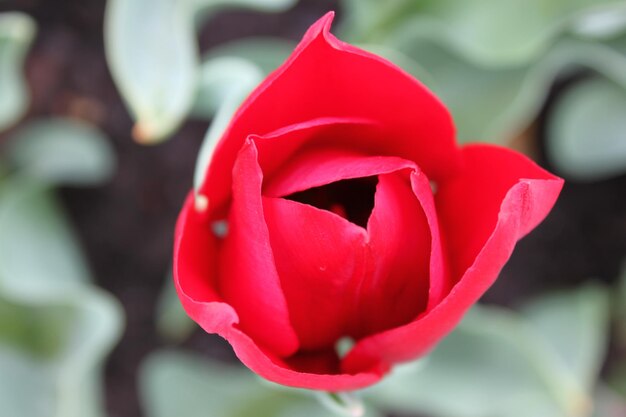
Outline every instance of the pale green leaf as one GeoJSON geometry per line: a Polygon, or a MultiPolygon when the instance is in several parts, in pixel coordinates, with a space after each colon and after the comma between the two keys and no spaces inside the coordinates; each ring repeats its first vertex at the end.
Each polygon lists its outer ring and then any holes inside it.
{"type": "Polygon", "coordinates": [[[282,11],[294,5],[298,0],[189,0],[194,4],[194,8],[200,12],[205,13],[223,8],[245,8],[258,11],[275,12],[282,11]]]}
{"type": "Polygon", "coordinates": [[[219,45],[209,51],[205,57],[205,62],[209,62],[213,59],[227,57],[241,58],[254,64],[266,75],[280,66],[290,55],[297,45],[294,42],[280,38],[264,38],[257,37],[237,40],[219,45]]]}
{"type": "Polygon", "coordinates": [[[36,30],[35,22],[28,15],[18,12],[0,13],[0,131],[9,127],[19,119],[26,110],[29,101],[27,88],[23,73],[23,67],[26,54],[35,36],[36,30]]]}
{"type": "Polygon", "coordinates": [[[49,291],[43,298],[40,294],[30,299],[24,295],[17,304],[31,323],[25,323],[26,318],[22,315],[17,326],[27,324],[22,332],[31,333],[29,338],[23,338],[18,345],[6,338],[5,328],[0,328],[0,402],[0,415],[27,417],[94,417],[103,416],[102,390],[100,385],[102,376],[101,363],[119,337],[121,329],[121,308],[111,297],[85,284],[84,288],[74,288],[63,291],[49,291]],[[62,331],[46,337],[55,337],[53,349],[45,353],[33,351],[33,346],[28,343],[39,340],[56,329],[62,331]],[[39,313],[44,312],[54,313],[50,316],[39,313]],[[34,332],[43,332],[45,335],[35,335],[34,332]],[[59,312],[64,316],[60,319],[59,312]]]}
{"type": "Polygon", "coordinates": [[[197,190],[203,181],[206,170],[210,163],[213,153],[218,142],[240,105],[253,89],[262,79],[263,75],[260,69],[248,61],[238,58],[225,57],[209,60],[203,65],[202,85],[201,90],[209,102],[220,103],[215,109],[215,114],[201,146],[195,166],[194,185],[197,190]]]}
{"type": "Polygon", "coordinates": [[[56,416],[52,411],[55,405],[55,387],[50,383],[52,376],[46,367],[40,362],[23,352],[13,349],[7,349],[0,343],[0,414],[4,416],[37,417],[43,417],[56,416]]]}
{"type": "Polygon", "coordinates": [[[198,54],[193,20],[194,6],[190,0],[108,0],[106,9],[104,34],[108,64],[117,86],[136,120],[133,135],[139,142],[150,143],[165,139],[169,135],[181,124],[191,107],[195,93],[198,62],[198,54]]]}
{"type": "Polygon", "coordinates": [[[193,321],[188,317],[182,306],[175,289],[171,273],[168,273],[166,280],[164,284],[157,304],[156,319],[157,330],[161,336],[169,340],[177,342],[181,342],[191,335],[191,334],[197,327],[193,321]]]}
{"type": "Polygon", "coordinates": [[[259,67],[251,62],[241,58],[235,57],[219,57],[206,61],[202,66],[199,82],[198,93],[193,111],[195,115],[206,118],[210,118],[215,116],[221,106],[229,100],[231,96],[246,94],[262,80],[263,75],[259,67]]]}
{"type": "Polygon", "coordinates": [[[109,178],[114,171],[115,161],[114,153],[107,137],[93,126],[76,120],[57,118],[51,119],[37,120],[26,125],[14,134],[8,156],[20,174],[36,179],[44,183],[82,185],[99,183],[109,178]]]}
{"type": "MultiPolygon", "coordinates": [[[[466,59],[479,65],[500,67],[525,64],[537,59],[559,35],[578,28],[586,16],[613,13],[623,13],[625,3],[615,0],[549,0],[472,0],[461,2],[454,0],[425,1],[393,0],[382,2],[374,0],[344,0],[349,16],[354,15],[354,19],[348,19],[344,30],[350,41],[380,42],[406,37],[416,37],[443,41],[466,59]]],[[[613,19],[613,32],[623,29],[626,21],[613,19]]]]}
{"type": "MultiPolygon", "coordinates": [[[[311,393],[305,390],[290,389],[269,384],[263,383],[249,371],[242,367],[218,363],[188,354],[167,351],[153,354],[143,363],[140,374],[140,390],[142,403],[148,417],[247,417],[252,416],[275,417],[328,417],[329,411],[316,401],[311,393]]],[[[366,417],[379,417],[375,410],[370,410],[366,417]]]]}
{"type": "Polygon", "coordinates": [[[427,85],[450,109],[457,128],[457,138],[460,142],[483,141],[503,144],[528,127],[539,111],[553,81],[558,75],[574,68],[589,67],[626,86],[626,58],[614,49],[601,44],[564,39],[555,44],[548,53],[532,65],[498,69],[478,66],[456,54],[440,42],[409,37],[401,40],[386,48],[375,45],[366,45],[367,49],[380,53],[411,73],[427,85]]]}
{"type": "Polygon", "coordinates": [[[379,405],[411,412],[420,412],[437,417],[586,417],[591,409],[590,393],[585,392],[572,373],[554,359],[555,355],[532,326],[514,313],[494,308],[474,307],[451,335],[446,338],[430,355],[419,363],[397,370],[383,382],[369,390],[369,397],[379,405]]]}
{"type": "Polygon", "coordinates": [[[90,279],[90,274],[74,238],[73,233],[51,192],[44,186],[32,181],[14,177],[11,181],[5,181],[0,189],[0,293],[10,293],[13,298],[35,298],[39,296],[46,297],[50,291],[56,292],[79,286],[90,279]]]}
{"type": "Polygon", "coordinates": [[[622,174],[626,171],[626,102],[626,90],[608,80],[592,79],[580,83],[564,93],[559,99],[549,121],[547,148],[549,157],[560,172],[571,178],[587,181],[595,181],[622,174]]]}
{"type": "Polygon", "coordinates": [[[582,385],[587,392],[592,392],[595,386],[608,348],[609,328],[609,298],[605,289],[597,285],[587,285],[576,289],[547,295],[543,295],[529,303],[523,308],[523,314],[544,339],[554,350],[560,359],[582,385]]]}
{"type": "Polygon", "coordinates": [[[13,302],[0,294],[0,345],[5,345],[37,357],[44,358],[52,357],[59,352],[74,320],[73,312],[68,306],[48,305],[41,305],[31,306],[13,302]]]}

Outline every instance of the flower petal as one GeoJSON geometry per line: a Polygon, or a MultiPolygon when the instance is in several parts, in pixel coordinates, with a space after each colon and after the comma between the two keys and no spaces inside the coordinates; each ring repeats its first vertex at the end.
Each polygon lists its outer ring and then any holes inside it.
{"type": "Polygon", "coordinates": [[[249,134],[263,135],[285,126],[321,117],[351,117],[373,119],[382,125],[387,135],[379,144],[386,154],[393,154],[416,162],[431,179],[438,181],[455,172],[459,157],[454,138],[454,128],[449,113],[441,102],[419,82],[402,70],[384,59],[339,41],[329,31],[334,14],[330,12],[310,28],[290,58],[255,90],[238,111],[217,147],[200,192],[208,196],[213,210],[218,211],[230,198],[231,170],[238,151],[249,134]]]}
{"type": "Polygon", "coordinates": [[[448,183],[443,183],[437,193],[437,203],[449,253],[453,261],[453,273],[462,275],[450,292],[440,303],[411,323],[360,340],[343,360],[342,369],[346,372],[354,372],[382,363],[392,363],[411,359],[424,354],[452,330],[466,312],[492,284],[503,266],[510,256],[516,242],[544,219],[555,202],[563,184],[562,180],[548,173],[523,156],[503,148],[486,145],[474,145],[463,148],[465,164],[462,174],[448,183]]]}
{"type": "Polygon", "coordinates": [[[256,148],[252,142],[247,142],[242,149],[235,164],[233,188],[233,204],[229,219],[228,230],[218,262],[219,266],[219,292],[228,303],[233,306],[239,316],[241,329],[262,345],[281,356],[292,355],[298,348],[298,339],[290,322],[285,299],[277,273],[264,216],[261,195],[262,173],[258,165],[256,148]]]}
{"type": "Polygon", "coordinates": [[[344,333],[348,321],[356,284],[364,274],[366,258],[366,230],[335,214],[312,206],[280,198],[270,198],[264,197],[265,215],[278,271],[287,302],[292,323],[298,335],[302,349],[311,350],[333,347],[335,343],[344,333]]]}
{"type": "Polygon", "coordinates": [[[299,354],[286,360],[260,346],[238,327],[239,318],[233,308],[222,300],[215,291],[216,261],[219,244],[217,239],[210,229],[209,220],[205,214],[197,212],[194,207],[194,194],[190,193],[181,212],[176,230],[174,261],[174,278],[177,292],[186,311],[206,332],[218,334],[228,340],[240,360],[253,371],[267,379],[280,384],[302,388],[335,391],[352,390],[368,386],[378,381],[389,368],[377,367],[355,374],[332,374],[323,372],[324,365],[313,356],[305,357],[299,354]]]}
{"type": "Polygon", "coordinates": [[[375,204],[367,226],[369,237],[369,245],[372,267],[358,287],[358,305],[355,312],[355,319],[357,326],[354,332],[355,339],[391,328],[409,322],[425,309],[428,301],[429,275],[429,266],[431,235],[426,217],[419,201],[413,193],[409,179],[409,173],[405,171],[379,175],[375,198],[375,204]]]}
{"type": "Polygon", "coordinates": [[[191,192],[187,198],[178,220],[175,235],[174,260],[174,278],[176,289],[185,310],[206,332],[222,334],[234,324],[238,323],[239,319],[233,308],[224,302],[215,290],[217,273],[216,264],[218,243],[216,238],[211,231],[208,219],[194,209],[194,196],[191,192]]]}

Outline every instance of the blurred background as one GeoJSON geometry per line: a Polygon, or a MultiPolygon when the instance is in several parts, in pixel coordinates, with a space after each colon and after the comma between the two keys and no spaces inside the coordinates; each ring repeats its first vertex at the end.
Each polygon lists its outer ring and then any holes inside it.
{"type": "MultiPolygon", "coordinates": [[[[401,367],[381,384],[360,394],[371,416],[421,417],[626,417],[626,43],[626,1],[595,0],[338,0],[0,0],[0,417],[163,417],[324,416],[329,414],[310,393],[265,384],[240,365],[226,341],[203,332],[185,317],[174,293],[170,273],[174,223],[185,196],[198,180],[204,162],[201,146],[217,138],[239,103],[268,73],[281,64],[310,25],[330,9],[338,12],[332,31],[342,39],[390,59],[428,85],[451,108],[461,143],[485,141],[515,148],[567,180],[555,209],[539,228],[522,240],[494,286],[454,333],[427,358],[401,367]]],[[[339,413],[349,413],[351,405],[324,399],[339,413]]]]}

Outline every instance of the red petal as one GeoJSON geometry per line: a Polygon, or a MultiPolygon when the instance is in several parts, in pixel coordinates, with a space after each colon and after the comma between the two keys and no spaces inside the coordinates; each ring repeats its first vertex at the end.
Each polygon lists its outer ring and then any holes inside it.
{"type": "Polygon", "coordinates": [[[267,350],[262,348],[237,326],[239,319],[233,308],[222,300],[215,291],[217,240],[211,231],[206,216],[198,213],[194,208],[194,196],[190,193],[181,212],[176,230],[174,261],[174,278],[177,292],[186,311],[206,332],[218,334],[227,339],[242,362],[256,373],[271,381],[289,386],[330,391],[342,391],[358,389],[376,383],[388,369],[380,366],[355,374],[319,374],[323,364],[312,363],[316,358],[308,358],[308,363],[304,364],[300,354],[286,362],[267,350]],[[302,372],[303,367],[311,372],[302,372]]]}
{"type": "Polygon", "coordinates": [[[457,164],[459,156],[454,140],[454,129],[449,113],[440,101],[418,81],[388,61],[342,42],[329,33],[334,13],[329,13],[310,28],[290,58],[255,90],[238,111],[217,147],[200,192],[208,196],[212,207],[217,210],[228,201],[230,194],[231,170],[238,151],[249,134],[263,135],[285,126],[321,117],[354,117],[375,120],[383,126],[387,134],[379,143],[379,149],[386,154],[393,154],[416,162],[430,178],[437,181],[452,174],[457,164]]]}
{"type": "Polygon", "coordinates": [[[194,196],[191,192],[187,198],[177,223],[174,253],[174,278],[177,291],[183,306],[189,315],[204,329],[208,332],[221,334],[223,330],[238,322],[238,317],[234,310],[220,298],[215,289],[217,257],[217,240],[211,231],[208,220],[194,209],[194,196]]]}
{"type": "Polygon", "coordinates": [[[242,149],[235,165],[233,183],[233,202],[229,219],[228,231],[218,264],[220,265],[220,293],[228,303],[232,305],[239,315],[241,328],[257,342],[265,346],[280,356],[287,356],[298,350],[298,339],[290,323],[287,307],[274,261],[264,216],[261,195],[262,174],[257,162],[257,152],[253,142],[248,142],[242,149]]]}
{"type": "Polygon", "coordinates": [[[384,174],[406,169],[416,169],[415,164],[402,158],[381,156],[366,156],[342,149],[325,148],[307,151],[292,157],[265,186],[264,195],[275,197],[286,196],[297,192],[347,179],[361,178],[384,174]]]}
{"type": "Polygon", "coordinates": [[[421,205],[412,191],[407,172],[395,172],[397,173],[380,175],[375,196],[375,205],[368,223],[369,243],[373,267],[359,286],[358,299],[359,303],[355,316],[358,325],[354,337],[358,338],[407,323],[416,317],[426,306],[428,299],[430,243],[430,230],[421,205]]]}
{"type": "Polygon", "coordinates": [[[442,184],[437,194],[437,203],[455,272],[463,274],[447,297],[421,317],[409,324],[363,339],[357,343],[342,363],[342,370],[350,372],[367,368],[373,364],[392,363],[414,358],[425,353],[453,329],[465,313],[490,286],[511,254],[516,242],[544,219],[555,202],[562,187],[563,181],[541,169],[530,160],[514,152],[498,147],[482,145],[464,147],[465,166],[462,175],[448,183],[442,184]]]}
{"type": "Polygon", "coordinates": [[[298,335],[302,349],[311,350],[329,348],[344,334],[354,296],[353,292],[357,282],[361,280],[364,273],[366,253],[366,230],[330,212],[307,205],[280,198],[266,198],[264,200],[264,209],[277,268],[290,312],[291,321],[298,335]]]}

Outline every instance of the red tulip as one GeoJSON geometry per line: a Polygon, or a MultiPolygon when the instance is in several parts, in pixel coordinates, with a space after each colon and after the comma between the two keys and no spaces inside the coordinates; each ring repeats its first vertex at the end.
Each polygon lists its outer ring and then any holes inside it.
{"type": "Polygon", "coordinates": [[[177,226],[174,271],[177,290],[185,310],[205,331],[226,337],[243,363],[261,376],[283,385],[332,391],[350,390],[376,383],[396,363],[423,356],[448,334],[492,283],[511,254],[515,244],[548,214],[564,183],[518,153],[500,147],[479,144],[457,147],[452,120],[445,106],[419,82],[388,61],[335,39],[329,32],[333,14],[329,13],[310,28],[290,58],[261,84],[242,105],[219,142],[198,194],[207,206],[195,205],[193,192],[184,204],[177,226]],[[338,354],[336,342],[349,338],[355,343],[345,355],[338,354]],[[212,231],[216,220],[228,223],[228,234],[219,237],[212,231]]]}

